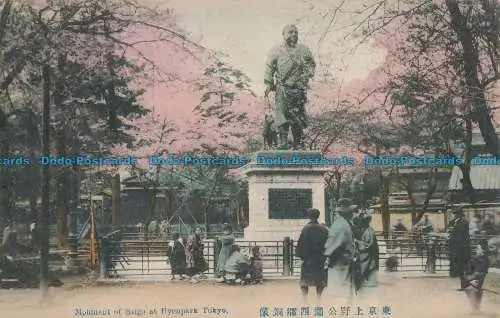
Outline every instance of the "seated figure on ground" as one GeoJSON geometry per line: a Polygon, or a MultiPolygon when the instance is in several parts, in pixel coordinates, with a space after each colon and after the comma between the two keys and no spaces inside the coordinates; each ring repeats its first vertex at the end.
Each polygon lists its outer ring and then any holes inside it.
{"type": "Polygon", "coordinates": [[[232,245],[231,253],[225,265],[224,271],[225,277],[226,282],[232,283],[234,282],[238,283],[242,283],[248,280],[249,276],[250,266],[250,260],[246,255],[242,254],[238,245],[232,245]]]}

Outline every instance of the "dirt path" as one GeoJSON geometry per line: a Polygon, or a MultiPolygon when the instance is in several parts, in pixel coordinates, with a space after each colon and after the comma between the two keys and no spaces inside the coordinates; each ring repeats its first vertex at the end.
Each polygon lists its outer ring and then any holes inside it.
{"type": "MultiPolygon", "coordinates": [[[[92,286],[80,288],[63,288],[51,290],[50,300],[43,307],[38,304],[39,294],[38,290],[0,290],[0,317],[21,318],[35,317],[39,318],[106,317],[181,317],[174,309],[196,309],[199,313],[185,313],[182,317],[204,317],[216,316],[245,318],[260,317],[260,307],[268,306],[272,318],[274,307],[283,308],[283,316],[287,317],[287,308],[297,308],[299,317],[301,304],[297,281],[279,280],[255,286],[220,286],[213,282],[205,281],[195,286],[184,282],[165,282],[154,284],[131,284],[107,286],[92,286]],[[103,315],[90,314],[84,315],[86,309],[101,309],[105,311],[103,315]],[[216,308],[210,313],[203,313],[204,307],[216,308]],[[80,314],[75,313],[78,308],[83,309],[80,314]],[[151,309],[156,309],[156,314],[150,314],[151,309]],[[121,309],[121,315],[114,310],[121,309]]],[[[405,318],[448,317],[468,317],[469,308],[466,297],[462,292],[453,291],[457,286],[457,282],[449,279],[414,278],[408,279],[384,277],[377,293],[357,300],[351,304],[351,317],[363,317],[354,315],[358,305],[363,311],[365,317],[385,317],[381,316],[368,315],[369,307],[376,305],[379,315],[384,305],[391,307],[391,317],[405,318]]],[[[324,317],[333,317],[333,311],[329,309],[334,307],[341,318],[341,306],[347,306],[346,301],[325,296],[323,300],[324,317]]],[[[485,312],[500,313],[500,295],[486,295],[483,306],[485,312]]],[[[311,302],[310,306],[316,306],[311,302]]]]}

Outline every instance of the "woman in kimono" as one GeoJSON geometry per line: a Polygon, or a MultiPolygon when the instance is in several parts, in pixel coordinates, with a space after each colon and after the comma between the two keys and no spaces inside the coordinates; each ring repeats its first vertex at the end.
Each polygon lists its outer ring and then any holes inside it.
{"type": "Polygon", "coordinates": [[[232,245],[231,249],[231,253],[226,263],[224,270],[224,274],[228,282],[233,282],[242,283],[245,279],[250,270],[250,261],[248,257],[240,252],[240,247],[237,245],[232,245]]]}
{"type": "Polygon", "coordinates": [[[184,275],[186,272],[186,255],[183,240],[178,233],[173,233],[173,240],[170,244],[168,255],[170,260],[172,280],[174,280],[177,278],[174,276],[178,275],[180,280],[184,280],[184,275]]]}
{"type": "Polygon", "coordinates": [[[479,312],[481,303],[483,291],[483,286],[490,264],[489,255],[489,247],[486,240],[482,240],[480,244],[477,247],[475,256],[468,262],[462,285],[474,311],[479,312]]]}
{"type": "Polygon", "coordinates": [[[186,261],[187,273],[192,283],[198,283],[200,274],[204,271],[205,264],[203,256],[203,244],[201,238],[201,228],[196,228],[194,232],[188,236],[186,247],[186,261]]]}
{"type": "Polygon", "coordinates": [[[377,240],[374,231],[370,225],[372,217],[368,215],[364,215],[359,221],[361,237],[358,243],[359,255],[359,259],[361,266],[361,271],[362,287],[377,287],[378,283],[379,257],[379,250],[377,240]]]}
{"type": "Polygon", "coordinates": [[[219,282],[224,282],[224,277],[223,273],[225,268],[226,263],[232,251],[232,247],[235,241],[235,237],[232,233],[231,225],[225,223],[223,231],[224,231],[222,236],[218,238],[222,245],[218,256],[216,270],[216,275],[219,279],[219,282]]]}

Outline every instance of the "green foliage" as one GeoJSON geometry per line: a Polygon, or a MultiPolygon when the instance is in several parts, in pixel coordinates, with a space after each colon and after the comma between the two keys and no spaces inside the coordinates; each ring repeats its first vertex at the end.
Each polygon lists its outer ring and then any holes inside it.
{"type": "Polygon", "coordinates": [[[223,127],[237,123],[244,122],[247,118],[247,113],[237,113],[231,108],[238,99],[238,95],[245,92],[255,96],[249,87],[250,79],[242,72],[229,66],[223,62],[217,61],[211,66],[205,69],[204,74],[208,79],[204,82],[198,84],[198,89],[203,92],[200,100],[200,104],[195,107],[194,112],[202,116],[200,123],[209,118],[215,118],[218,122],[218,127],[223,127]]]}
{"type": "MultiPolygon", "coordinates": [[[[80,64],[73,64],[74,70],[68,73],[69,77],[65,82],[74,84],[67,88],[70,92],[68,103],[72,104],[83,117],[76,121],[82,130],[98,138],[88,138],[93,141],[99,141],[103,146],[121,143],[131,144],[135,139],[134,127],[130,122],[148,114],[150,111],[140,104],[139,99],[144,93],[144,89],[131,89],[135,77],[144,70],[122,57],[115,56],[110,60],[113,62],[101,65],[90,70],[80,64]],[[111,128],[110,120],[113,112],[115,112],[116,120],[111,128]]],[[[86,149],[96,149],[96,145],[81,145],[86,149]]]]}

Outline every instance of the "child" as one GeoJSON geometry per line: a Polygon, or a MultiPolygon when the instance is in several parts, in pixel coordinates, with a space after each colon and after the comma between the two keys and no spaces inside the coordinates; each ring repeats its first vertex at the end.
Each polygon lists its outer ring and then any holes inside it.
{"type": "Polygon", "coordinates": [[[263,281],[263,263],[262,256],[260,252],[260,247],[255,245],[252,249],[252,256],[250,259],[250,271],[249,273],[251,278],[251,282],[255,284],[258,283],[262,283],[263,281]]]}
{"type": "Polygon", "coordinates": [[[488,244],[486,240],[482,240],[480,244],[478,245],[476,250],[476,254],[469,262],[464,276],[463,281],[464,290],[475,312],[478,312],[481,304],[483,289],[482,289],[490,264],[488,256],[489,249],[488,244]]]}
{"type": "Polygon", "coordinates": [[[168,252],[168,256],[170,260],[172,280],[174,280],[177,278],[174,276],[178,275],[180,280],[182,280],[185,278],[184,275],[186,271],[186,258],[185,249],[182,238],[181,238],[179,233],[173,233],[173,240],[170,244],[168,252]]]}

